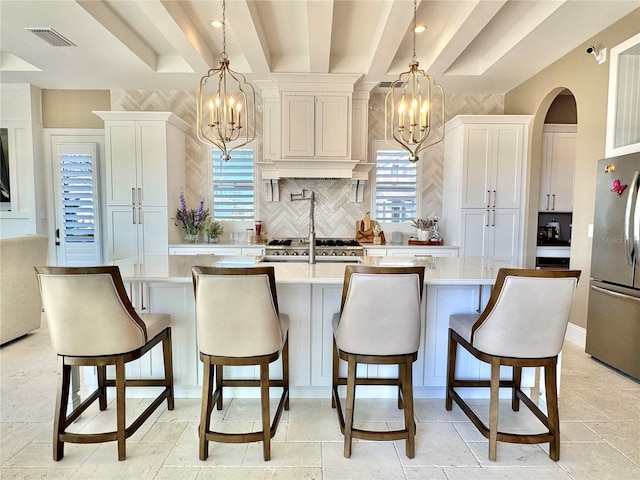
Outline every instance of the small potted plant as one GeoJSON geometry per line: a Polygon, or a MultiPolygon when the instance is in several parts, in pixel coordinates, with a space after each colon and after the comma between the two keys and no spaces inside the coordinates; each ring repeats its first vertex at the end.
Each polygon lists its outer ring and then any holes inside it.
{"type": "Polygon", "coordinates": [[[429,240],[430,236],[430,230],[435,222],[431,219],[413,219],[412,224],[417,230],[418,240],[425,241],[429,240]]]}
{"type": "Polygon", "coordinates": [[[204,208],[204,199],[201,199],[198,209],[187,209],[185,198],[183,191],[180,194],[180,207],[176,213],[176,224],[184,229],[185,233],[185,242],[189,243],[193,243],[197,241],[199,233],[202,229],[202,226],[209,216],[209,210],[204,208]]]}
{"type": "Polygon", "coordinates": [[[224,229],[221,223],[210,216],[204,223],[202,227],[204,234],[204,241],[207,243],[217,243],[219,238],[224,231],[224,229]]]}

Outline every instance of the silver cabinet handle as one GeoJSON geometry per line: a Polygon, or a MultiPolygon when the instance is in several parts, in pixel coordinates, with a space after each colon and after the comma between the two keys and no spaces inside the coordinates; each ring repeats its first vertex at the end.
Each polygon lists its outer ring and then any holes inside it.
{"type": "Polygon", "coordinates": [[[131,194],[132,201],[132,205],[135,205],[136,203],[135,192],[135,188],[132,188],[132,196],[131,194]]]}
{"type": "Polygon", "coordinates": [[[495,223],[496,213],[494,209],[493,212],[493,217],[492,226],[495,227],[495,223]]]}
{"type": "Polygon", "coordinates": [[[142,192],[141,188],[138,188],[138,202],[139,206],[141,204],[143,199],[142,196],[142,192]]]}
{"type": "Polygon", "coordinates": [[[489,227],[490,217],[490,212],[488,209],[486,212],[487,214],[486,227],[489,227]]]}
{"type": "Polygon", "coordinates": [[[138,224],[142,224],[143,222],[143,215],[142,208],[140,207],[138,207],[138,224]]]}
{"type": "Polygon", "coordinates": [[[555,200],[556,196],[554,193],[552,196],[552,206],[551,210],[555,210],[555,200]]]}
{"type": "Polygon", "coordinates": [[[547,194],[547,199],[546,210],[549,210],[550,202],[550,196],[551,195],[547,194]]]}
{"type": "Polygon", "coordinates": [[[136,207],[134,206],[132,206],[132,224],[136,224],[136,207]]]}
{"type": "Polygon", "coordinates": [[[489,189],[487,192],[487,207],[490,207],[491,201],[491,192],[489,189]]]}
{"type": "Polygon", "coordinates": [[[497,197],[496,190],[493,190],[493,206],[495,209],[496,205],[497,197]]]}

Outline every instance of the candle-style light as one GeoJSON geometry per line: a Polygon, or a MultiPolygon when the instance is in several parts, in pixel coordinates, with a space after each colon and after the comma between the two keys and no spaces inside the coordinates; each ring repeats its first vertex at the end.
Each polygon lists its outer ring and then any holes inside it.
{"type": "Polygon", "coordinates": [[[385,141],[391,146],[399,146],[409,152],[409,160],[415,162],[419,160],[419,153],[423,150],[442,141],[444,137],[444,119],[445,101],[443,88],[437,83],[433,77],[420,68],[416,56],[416,21],[417,1],[414,1],[413,36],[413,54],[409,71],[401,73],[398,79],[393,82],[390,89],[385,98],[385,141]],[[433,94],[440,96],[441,113],[438,125],[433,124],[436,120],[432,114],[433,94]],[[440,134],[427,143],[427,139],[440,128],[440,134]],[[409,109],[409,123],[405,125],[405,116],[409,109]]]}
{"type": "Polygon", "coordinates": [[[230,69],[228,57],[226,51],[226,0],[222,0],[222,18],[223,50],[221,54],[219,67],[210,69],[205,76],[201,78],[196,97],[197,107],[197,136],[200,141],[218,148],[222,153],[221,158],[226,161],[230,159],[232,151],[249,143],[255,138],[255,91],[253,86],[246,80],[245,76],[230,69]],[[244,109],[244,125],[241,114],[244,109]]]}

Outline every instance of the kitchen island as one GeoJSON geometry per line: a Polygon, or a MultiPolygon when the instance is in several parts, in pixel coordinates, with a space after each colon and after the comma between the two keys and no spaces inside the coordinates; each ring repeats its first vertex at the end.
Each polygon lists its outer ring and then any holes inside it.
{"type": "MultiPolygon", "coordinates": [[[[132,300],[139,311],[170,313],[172,327],[176,396],[197,398],[201,395],[202,365],[198,358],[191,267],[197,265],[245,267],[258,264],[274,266],[280,310],[290,316],[289,332],[291,397],[330,398],[332,350],[332,315],[339,310],[345,263],[263,263],[261,257],[240,257],[208,255],[147,256],[142,264],[129,259],[113,261],[119,267],[132,300]]],[[[511,265],[476,257],[363,257],[363,264],[396,266],[425,265],[425,287],[422,311],[423,325],[418,359],[414,365],[414,385],[416,397],[444,397],[449,317],[451,313],[476,312],[485,306],[499,268],[511,265]]],[[[129,375],[160,375],[162,371],[161,352],[152,351],[150,356],[129,367],[129,375]]],[[[458,356],[458,371],[469,378],[477,378],[488,373],[489,369],[462,352],[458,356]]],[[[396,396],[394,387],[364,387],[359,387],[359,396],[396,396]]],[[[235,367],[228,373],[235,378],[258,378],[258,367],[235,367]]],[[[386,376],[394,366],[364,366],[359,375],[386,376]]],[[[523,372],[523,387],[532,387],[534,380],[534,372],[523,372]]],[[[235,392],[231,388],[229,394],[258,395],[252,389],[235,392]]],[[[274,372],[279,372],[279,366],[274,365],[274,372]]]]}

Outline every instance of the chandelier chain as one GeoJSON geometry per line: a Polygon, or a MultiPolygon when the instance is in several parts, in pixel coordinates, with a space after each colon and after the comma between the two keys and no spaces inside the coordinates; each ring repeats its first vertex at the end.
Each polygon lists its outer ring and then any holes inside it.
{"type": "Polygon", "coordinates": [[[222,56],[226,58],[226,4],[225,0],[223,0],[222,3],[222,27],[223,47],[222,56]]]}
{"type": "Polygon", "coordinates": [[[414,5],[413,26],[413,54],[412,61],[416,61],[417,57],[416,56],[416,35],[417,19],[416,21],[417,13],[416,15],[417,9],[417,0],[414,0],[414,5]]]}

